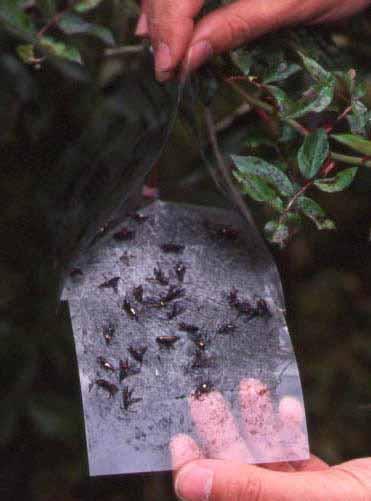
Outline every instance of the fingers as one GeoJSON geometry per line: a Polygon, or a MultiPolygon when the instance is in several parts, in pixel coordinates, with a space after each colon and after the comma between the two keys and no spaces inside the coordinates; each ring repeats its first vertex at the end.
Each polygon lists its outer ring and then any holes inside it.
{"type": "Polygon", "coordinates": [[[184,501],[225,501],[229,500],[250,501],[296,501],[300,500],[321,501],[325,500],[338,501],[363,501],[368,498],[371,486],[371,475],[357,467],[352,470],[344,469],[329,469],[321,472],[289,473],[275,472],[252,466],[220,460],[203,460],[190,463],[180,470],[176,476],[175,485],[176,494],[184,501]]]}
{"type": "Polygon", "coordinates": [[[141,13],[136,26],[135,35],[141,37],[141,38],[145,38],[149,36],[149,32],[148,11],[148,0],[142,0],[141,5],[141,13]]]}
{"type": "Polygon", "coordinates": [[[199,12],[203,4],[203,0],[184,0],[180,1],[168,0],[147,0],[147,12],[149,23],[149,29],[151,38],[155,53],[155,65],[157,80],[164,81],[170,77],[184,56],[187,48],[192,37],[194,26],[194,18],[199,12]]]}
{"type": "Polygon", "coordinates": [[[200,439],[203,444],[208,456],[217,459],[226,459],[244,462],[252,462],[252,456],[239,432],[238,428],[227,403],[223,397],[219,392],[214,391],[199,398],[190,397],[189,402],[191,416],[200,439]]]}
{"type": "Polygon", "coordinates": [[[173,471],[177,471],[187,463],[198,459],[202,459],[203,455],[200,449],[194,440],[190,436],[183,434],[179,434],[172,438],[170,445],[171,462],[173,471]]]}

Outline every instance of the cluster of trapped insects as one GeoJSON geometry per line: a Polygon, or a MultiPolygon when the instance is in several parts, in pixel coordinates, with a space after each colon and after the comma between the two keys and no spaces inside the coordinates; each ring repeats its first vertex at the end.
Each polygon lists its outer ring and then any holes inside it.
{"type": "MultiPolygon", "coordinates": [[[[154,308],[164,310],[167,320],[173,320],[184,313],[186,309],[181,299],[185,297],[184,279],[187,272],[187,267],[179,258],[185,249],[184,245],[173,243],[165,243],[160,246],[162,253],[178,256],[172,274],[164,272],[159,264],[153,270],[153,276],[147,279],[159,286],[162,290],[158,296],[145,296],[145,287],[141,284],[132,289],[130,296],[126,296],[121,306],[123,312],[131,321],[138,322],[141,317],[142,308],[154,308]],[[171,276],[176,278],[177,284],[170,284],[171,276]]],[[[128,349],[128,356],[124,359],[119,359],[116,367],[103,356],[98,356],[96,362],[99,368],[108,374],[117,375],[118,383],[125,383],[128,378],[139,374],[148,346],[136,346],[130,345],[128,349]]],[[[198,326],[181,321],[177,323],[177,331],[186,333],[195,347],[193,359],[191,363],[191,369],[206,369],[213,365],[213,359],[207,353],[209,339],[198,326]]],[[[254,303],[244,298],[240,298],[238,290],[233,288],[226,295],[226,300],[229,306],[237,315],[249,320],[255,317],[269,317],[271,313],[265,299],[257,298],[254,303]]],[[[230,226],[212,225],[208,222],[204,224],[212,235],[220,239],[236,240],[240,232],[230,226]]],[[[121,409],[126,412],[135,404],[143,399],[134,395],[134,389],[124,384],[121,391],[122,398],[121,409]]],[[[118,385],[106,379],[99,377],[89,385],[89,391],[95,385],[108,393],[109,398],[115,397],[120,390],[118,385]]],[[[176,334],[156,336],[156,341],[160,349],[173,349],[181,338],[176,334]]],[[[213,390],[213,384],[208,379],[200,383],[193,393],[193,397],[198,399],[213,390]]],[[[117,242],[123,242],[135,239],[135,231],[123,228],[112,236],[117,242]]],[[[116,328],[111,322],[102,327],[102,333],[106,346],[110,345],[115,335],[116,328]]],[[[111,289],[117,294],[120,277],[114,277],[107,280],[97,287],[103,289],[111,289]]],[[[218,327],[217,334],[223,335],[232,334],[236,331],[236,325],[232,323],[224,323],[218,327]]],[[[140,213],[130,216],[138,223],[144,223],[148,218],[140,213]]],[[[70,275],[75,276],[82,274],[81,270],[73,269],[70,275]]],[[[128,257],[126,253],[123,257],[126,261],[128,257]]]]}

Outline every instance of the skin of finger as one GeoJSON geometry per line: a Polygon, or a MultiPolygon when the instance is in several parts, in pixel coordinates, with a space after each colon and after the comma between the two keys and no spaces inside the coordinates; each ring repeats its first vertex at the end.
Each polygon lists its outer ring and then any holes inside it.
{"type": "MultiPolygon", "coordinates": [[[[252,501],[296,501],[300,500],[321,501],[366,501],[370,499],[371,486],[363,471],[359,473],[360,466],[356,466],[351,469],[329,469],[321,472],[285,473],[271,471],[253,466],[226,461],[210,460],[202,460],[187,464],[187,474],[182,476],[182,468],[178,474],[178,488],[182,482],[187,483],[192,483],[192,472],[193,468],[205,470],[212,472],[212,479],[211,493],[207,501],[225,501],[229,500],[252,501]]],[[[200,496],[199,501],[205,501],[200,496]]]]}
{"type": "Polygon", "coordinates": [[[303,461],[297,461],[290,463],[294,470],[298,472],[300,471],[304,472],[305,471],[320,471],[325,470],[330,468],[330,467],[326,462],[314,455],[311,455],[309,460],[303,461]]]}
{"type": "Polygon", "coordinates": [[[188,435],[184,434],[178,434],[171,439],[169,447],[170,451],[172,468],[175,472],[188,463],[199,459],[203,459],[203,454],[196,442],[188,435]]]}
{"type": "Polygon", "coordinates": [[[149,31],[148,20],[147,16],[143,11],[139,18],[137,24],[135,31],[135,35],[139,37],[145,38],[149,36],[149,31]]]}
{"type": "Polygon", "coordinates": [[[194,25],[193,19],[199,12],[203,4],[203,0],[186,0],[179,2],[175,2],[172,0],[148,0],[148,14],[150,35],[152,43],[155,49],[161,44],[166,44],[170,50],[171,62],[169,69],[176,68],[184,56],[193,33],[194,25]]]}
{"type": "MultiPolygon", "coordinates": [[[[241,426],[244,437],[248,445],[254,452],[254,456],[266,462],[270,462],[281,459],[285,456],[285,451],[280,439],[280,420],[277,412],[274,411],[270,392],[265,384],[255,379],[245,379],[240,382],[239,395],[239,399],[241,410],[242,421],[241,426]]],[[[272,464],[270,466],[277,469],[292,470],[292,466],[287,466],[287,468],[283,465],[276,466],[272,464]]]]}
{"type": "Polygon", "coordinates": [[[346,0],[341,3],[336,5],[331,11],[322,16],[321,16],[314,20],[312,24],[318,24],[337,21],[353,15],[357,13],[370,6],[370,0],[358,0],[346,1],[346,0]]]}
{"type": "MultiPolygon", "coordinates": [[[[195,28],[190,47],[202,40],[206,40],[211,44],[214,53],[220,53],[239,46],[269,32],[291,25],[312,21],[328,14],[339,2],[332,0],[239,0],[214,11],[199,21],[195,28]]],[[[193,70],[203,62],[198,59],[196,63],[191,60],[189,50],[187,55],[190,59],[190,69],[193,70]]]]}
{"type": "Polygon", "coordinates": [[[193,421],[198,435],[205,448],[208,457],[219,459],[227,459],[244,462],[253,462],[253,458],[244,441],[240,434],[234,418],[227,403],[223,397],[219,392],[215,391],[197,398],[192,396],[188,399],[191,416],[193,421]]]}

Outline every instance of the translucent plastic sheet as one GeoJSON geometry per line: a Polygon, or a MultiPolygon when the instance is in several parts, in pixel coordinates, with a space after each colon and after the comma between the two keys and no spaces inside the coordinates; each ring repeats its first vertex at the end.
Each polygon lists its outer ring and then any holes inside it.
{"type": "Polygon", "coordinates": [[[168,446],[171,438],[180,433],[190,435],[200,444],[206,457],[221,457],[226,449],[239,448],[240,460],[256,463],[307,459],[308,451],[305,417],[290,416],[291,409],[302,405],[302,394],[296,362],[285,321],[281,285],[274,263],[257,233],[233,212],[216,209],[157,202],[127,219],[102,249],[93,251],[78,264],[64,291],[69,304],[79,366],[90,470],[92,476],[168,470],[171,466],[168,446]],[[289,395],[297,400],[283,399],[289,395]]]}

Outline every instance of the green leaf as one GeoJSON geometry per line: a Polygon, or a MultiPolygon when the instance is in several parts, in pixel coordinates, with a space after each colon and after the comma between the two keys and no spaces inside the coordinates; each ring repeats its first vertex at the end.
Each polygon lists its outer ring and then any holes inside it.
{"type": "Polygon", "coordinates": [[[337,173],[335,177],[318,180],[314,182],[315,186],[322,191],[331,193],[338,192],[342,191],[349,187],[353,181],[358,171],[358,167],[349,168],[337,173]]]}
{"type": "Polygon", "coordinates": [[[65,14],[61,19],[58,24],[61,30],[68,35],[89,35],[93,36],[97,38],[107,45],[114,45],[115,43],[113,36],[110,30],[102,26],[97,25],[86,21],[80,17],[74,14],[65,14]]]}
{"type": "Polygon", "coordinates": [[[275,86],[271,86],[269,85],[268,84],[267,89],[273,96],[275,98],[279,113],[280,113],[284,115],[288,115],[292,109],[294,105],[293,101],[289,98],[284,90],[279,87],[275,86]]]}
{"type": "Polygon", "coordinates": [[[289,63],[283,60],[279,61],[273,67],[269,69],[263,77],[263,83],[267,84],[272,83],[281,82],[285,80],[291,76],[301,71],[301,67],[298,65],[293,63],[289,63]]]}
{"type": "Polygon", "coordinates": [[[303,62],[304,67],[314,80],[320,83],[322,83],[335,80],[334,76],[329,72],[327,71],[319,64],[313,59],[307,56],[299,51],[299,54],[303,62]]]}
{"type": "Polygon", "coordinates": [[[313,200],[309,197],[301,196],[296,202],[295,206],[306,216],[313,221],[319,230],[335,230],[336,226],[334,222],[326,217],[324,210],[313,200]]]}
{"type": "Polygon", "coordinates": [[[248,76],[250,73],[253,62],[253,58],[251,52],[244,49],[236,49],[232,54],[232,58],[237,67],[242,71],[243,75],[248,76]]]}
{"type": "Polygon", "coordinates": [[[364,138],[364,137],[352,134],[335,134],[330,136],[341,144],[346,146],[352,149],[357,152],[367,156],[371,156],[371,141],[364,138]]]}
{"type": "Polygon", "coordinates": [[[264,232],[268,240],[273,243],[278,244],[282,248],[285,244],[289,236],[289,230],[287,225],[274,220],[267,222],[264,228],[264,232]]]}
{"type": "Polygon", "coordinates": [[[32,44],[22,44],[17,46],[16,50],[18,55],[23,62],[27,64],[32,64],[35,62],[35,58],[34,45],[32,44]]]}
{"type": "Polygon", "coordinates": [[[284,196],[288,197],[294,195],[294,189],[293,185],[287,176],[279,169],[275,166],[259,158],[251,156],[245,156],[247,157],[233,155],[231,158],[237,169],[240,175],[244,179],[248,179],[252,174],[259,177],[275,188],[284,196]]]}
{"type": "Polygon", "coordinates": [[[86,12],[91,10],[97,7],[103,0],[83,0],[77,4],[74,8],[77,12],[86,12]]]}
{"type": "Polygon", "coordinates": [[[367,108],[362,102],[358,100],[354,100],[352,104],[352,112],[347,118],[352,134],[366,136],[368,133],[369,128],[371,124],[371,112],[367,108]]]}
{"type": "Polygon", "coordinates": [[[35,34],[36,30],[29,16],[24,12],[22,8],[25,1],[23,0],[1,0],[0,5],[0,24],[3,24],[7,27],[21,33],[30,34],[35,34]]]}
{"type": "Polygon", "coordinates": [[[78,50],[72,46],[69,46],[62,42],[56,40],[51,37],[43,37],[40,41],[40,45],[52,54],[56,56],[76,62],[81,63],[81,58],[80,54],[78,50]]]}
{"type": "Polygon", "coordinates": [[[300,171],[306,179],[311,179],[316,175],[322,166],[329,154],[329,144],[327,134],[323,129],[319,129],[305,137],[305,139],[298,153],[298,163],[300,171]]]}
{"type": "Polygon", "coordinates": [[[305,96],[296,103],[294,105],[288,114],[286,118],[299,118],[311,112],[320,113],[327,109],[333,101],[334,97],[336,84],[335,80],[331,80],[324,83],[318,84],[311,89],[315,96],[314,98],[310,98],[310,100],[305,96]]]}
{"type": "Polygon", "coordinates": [[[242,184],[242,193],[249,195],[253,200],[260,202],[267,202],[271,201],[277,197],[276,192],[265,182],[257,176],[252,175],[248,176],[242,176],[235,172],[233,174],[236,179],[242,184]]]}
{"type": "Polygon", "coordinates": [[[56,7],[55,2],[54,0],[36,0],[36,3],[39,8],[45,16],[49,17],[54,15],[56,11],[56,7]]]}

